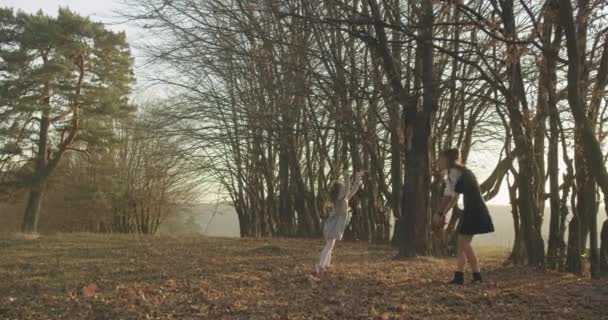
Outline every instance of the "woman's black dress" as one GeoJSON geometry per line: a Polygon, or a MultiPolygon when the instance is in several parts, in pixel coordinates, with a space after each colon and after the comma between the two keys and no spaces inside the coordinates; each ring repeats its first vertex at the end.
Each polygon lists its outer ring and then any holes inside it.
{"type": "Polygon", "coordinates": [[[489,233],[494,232],[494,226],[488,209],[482,196],[478,182],[474,174],[468,168],[460,168],[462,174],[456,183],[454,189],[456,192],[463,195],[464,209],[460,220],[459,229],[459,233],[465,235],[472,235],[489,233]]]}

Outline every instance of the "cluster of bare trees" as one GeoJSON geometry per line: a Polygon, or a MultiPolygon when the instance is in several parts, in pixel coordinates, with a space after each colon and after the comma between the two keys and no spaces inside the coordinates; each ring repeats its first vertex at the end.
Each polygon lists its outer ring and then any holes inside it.
{"type": "Polygon", "coordinates": [[[106,148],[91,151],[87,154],[74,154],[67,160],[58,176],[59,180],[53,189],[53,193],[64,194],[62,204],[66,209],[80,216],[74,220],[75,229],[99,232],[155,234],[165,218],[192,203],[199,195],[198,181],[188,160],[181,156],[178,149],[179,143],[171,134],[159,129],[159,121],[144,110],[140,115],[134,119],[114,122],[115,141],[106,148]]]}
{"type": "Polygon", "coordinates": [[[130,0],[131,18],[161,35],[163,40],[147,48],[151,58],[175,71],[174,75],[157,79],[181,89],[171,113],[198,156],[210,165],[210,172],[228,191],[238,212],[242,236],[318,236],[327,184],[345,168],[370,170],[364,191],[351,203],[353,218],[347,232],[348,238],[382,242],[388,241],[390,214],[394,215],[401,256],[438,253],[453,232],[458,213],[454,214],[446,235],[431,234],[428,221],[442,183],[432,178],[432,161],[440,148],[460,147],[465,161],[474,155],[474,147],[495,149],[497,156],[493,173],[481,184],[487,199],[496,195],[501,185],[507,184],[512,207],[516,239],[510,261],[582,273],[583,255],[589,240],[592,275],[606,274],[608,230],[605,222],[599,249],[597,218],[601,193],[608,192],[608,180],[603,149],[608,59],[605,2],[596,0],[516,0],[407,1],[403,0],[315,0],[311,1],[215,0],[130,0]],[[542,239],[541,224],[550,223],[550,239],[542,239]]]}
{"type": "MultiPolygon", "coordinates": [[[[165,219],[186,209],[198,200],[202,191],[201,182],[189,160],[180,153],[180,142],[163,124],[154,111],[149,108],[139,109],[137,116],[130,116],[123,119],[113,119],[108,122],[84,122],[88,130],[101,132],[88,126],[110,126],[110,132],[105,135],[107,142],[103,144],[89,145],[86,150],[68,153],[49,182],[50,187],[42,204],[41,228],[46,231],[120,233],[155,234],[165,219]]],[[[3,220],[9,223],[20,216],[3,215],[3,220]]],[[[18,196],[16,204],[20,203],[18,196]]]]}
{"type": "MultiPolygon", "coordinates": [[[[243,236],[315,236],[320,234],[320,222],[325,214],[325,191],[330,180],[336,179],[343,168],[368,169],[370,173],[363,192],[353,203],[353,218],[347,233],[349,238],[383,242],[389,241],[390,214],[400,217],[404,177],[428,184],[425,189],[417,181],[407,184],[419,198],[430,188],[430,161],[438,149],[452,145],[461,146],[466,159],[473,144],[478,141],[502,143],[505,134],[494,129],[501,119],[487,111],[494,107],[494,100],[487,97],[490,87],[472,74],[474,69],[447,54],[437,55],[432,46],[428,48],[426,63],[443,60],[425,86],[421,74],[420,40],[414,34],[395,29],[401,19],[417,21],[416,9],[411,4],[395,2],[393,7],[369,6],[366,2],[344,3],[333,1],[304,2],[200,1],[133,1],[131,17],[168,40],[147,48],[151,58],[169,67],[171,74],[158,80],[182,89],[170,112],[210,167],[212,174],[228,190],[238,212],[243,236]],[[416,113],[416,106],[423,104],[423,88],[429,90],[425,116],[416,113]],[[449,82],[436,80],[437,74],[454,73],[449,82]],[[413,148],[427,149],[430,153],[412,152],[413,148]],[[374,24],[370,14],[383,16],[374,24]],[[422,146],[415,138],[430,139],[422,146]],[[406,169],[425,174],[406,174],[406,169]]],[[[417,234],[421,254],[430,252],[428,230],[417,234]]],[[[485,185],[487,190],[496,193],[502,175],[497,173],[485,185]]],[[[446,25],[439,32],[447,39],[458,32],[446,25]]],[[[454,50],[454,44],[446,40],[443,45],[454,50]]],[[[450,16],[456,13],[455,9],[445,8],[450,16]]],[[[478,60],[472,52],[465,56],[478,60]]],[[[430,205],[429,199],[420,206],[430,205]]],[[[431,35],[433,20],[427,35],[431,35]]]]}

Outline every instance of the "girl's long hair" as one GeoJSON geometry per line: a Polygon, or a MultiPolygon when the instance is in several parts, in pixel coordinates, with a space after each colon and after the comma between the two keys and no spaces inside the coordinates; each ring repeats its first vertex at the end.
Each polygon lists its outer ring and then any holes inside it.
{"type": "Polygon", "coordinates": [[[334,181],[331,186],[329,190],[329,198],[333,205],[337,200],[338,202],[338,197],[340,193],[342,186],[343,188],[343,183],[339,181],[334,181]]]}

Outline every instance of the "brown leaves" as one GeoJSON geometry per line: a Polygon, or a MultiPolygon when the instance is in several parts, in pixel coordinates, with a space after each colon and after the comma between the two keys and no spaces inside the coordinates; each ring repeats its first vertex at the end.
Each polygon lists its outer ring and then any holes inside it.
{"type": "Polygon", "coordinates": [[[164,285],[166,285],[164,286],[170,289],[173,290],[177,288],[177,284],[174,279],[170,279],[166,281],[164,285]]]}
{"type": "MultiPolygon", "coordinates": [[[[185,243],[164,239],[149,240],[161,254],[147,255],[147,248],[124,239],[108,237],[114,241],[92,246],[89,254],[95,258],[63,267],[62,272],[49,268],[48,258],[42,265],[31,259],[32,269],[20,269],[13,279],[29,276],[33,271],[53,275],[39,283],[47,291],[35,293],[21,282],[0,277],[0,291],[6,295],[0,298],[0,318],[10,319],[51,318],[85,319],[89,318],[136,319],[422,319],[471,319],[486,318],[490,313],[495,319],[524,318],[600,318],[601,302],[607,295],[601,290],[594,290],[589,280],[580,280],[575,276],[556,273],[542,273],[523,268],[504,268],[499,265],[507,254],[480,250],[479,256],[487,270],[486,282],[476,286],[451,287],[444,284],[451,276],[454,259],[424,258],[401,261],[389,260],[395,254],[389,247],[343,242],[337,244],[329,271],[323,274],[318,281],[309,281],[308,277],[322,245],[322,241],[296,240],[232,240],[202,239],[185,243]]],[[[56,254],[78,256],[79,247],[66,247],[56,254]]],[[[10,261],[16,261],[18,256],[9,256],[10,261]]]]}
{"type": "Polygon", "coordinates": [[[98,288],[96,284],[92,283],[88,285],[84,287],[83,286],[82,292],[85,297],[90,298],[95,297],[97,294],[98,288]]]}

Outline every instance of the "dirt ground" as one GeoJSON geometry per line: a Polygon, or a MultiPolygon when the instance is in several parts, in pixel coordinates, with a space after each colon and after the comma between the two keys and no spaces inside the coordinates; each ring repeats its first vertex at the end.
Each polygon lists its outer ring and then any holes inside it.
{"type": "Polygon", "coordinates": [[[322,241],[304,240],[246,240],[207,238],[145,238],[130,236],[108,236],[76,234],[45,236],[31,241],[8,236],[0,236],[0,319],[326,319],[608,319],[608,282],[580,278],[573,275],[537,271],[521,267],[501,267],[506,254],[505,249],[480,248],[479,254],[484,265],[486,280],[483,284],[455,287],[444,284],[452,275],[454,259],[420,258],[404,261],[392,261],[395,252],[387,247],[356,243],[339,242],[336,248],[331,271],[319,282],[311,281],[308,275],[322,245],[322,241]]]}

